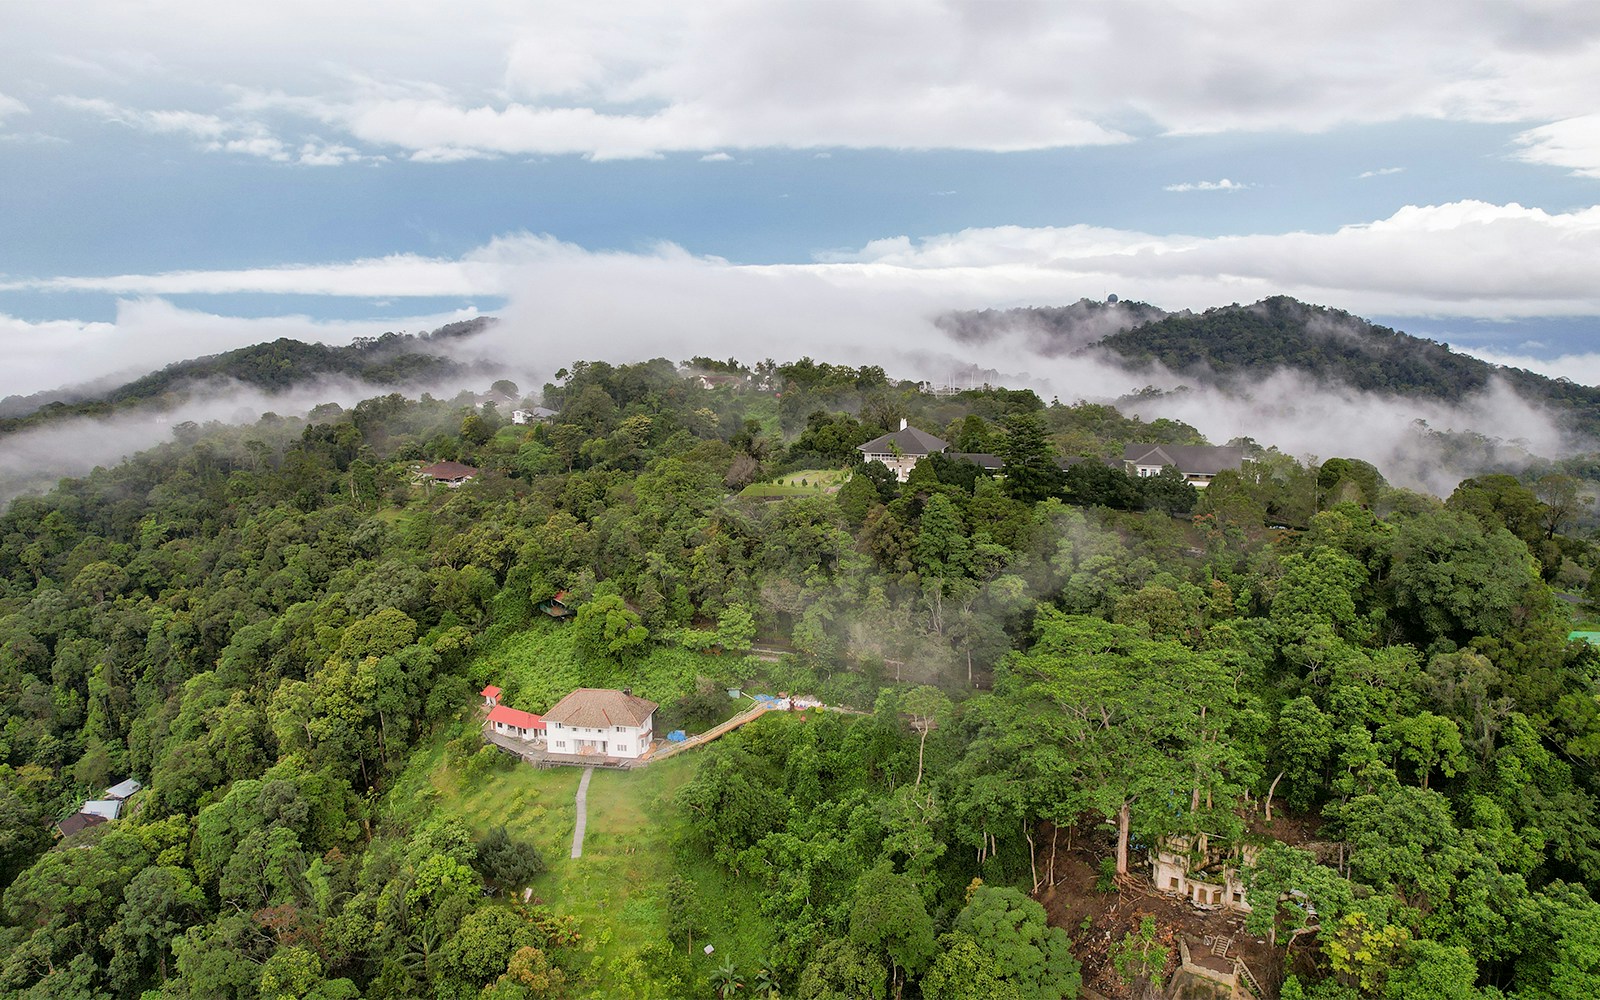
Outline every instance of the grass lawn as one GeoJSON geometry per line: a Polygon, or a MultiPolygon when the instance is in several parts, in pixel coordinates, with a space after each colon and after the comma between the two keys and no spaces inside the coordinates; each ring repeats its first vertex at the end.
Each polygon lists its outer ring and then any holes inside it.
{"type": "Polygon", "coordinates": [[[570,858],[576,790],[583,771],[575,766],[541,769],[509,760],[482,775],[470,776],[449,764],[441,749],[414,762],[394,800],[425,802],[435,813],[456,817],[479,833],[503,823],[512,835],[536,844],[549,867],[533,884],[534,893],[556,911],[579,918],[591,964],[582,984],[575,984],[572,996],[604,998],[657,995],[638,956],[643,949],[664,942],[665,884],[675,872],[694,881],[701,905],[703,931],[695,935],[695,970],[700,977],[730,958],[740,969],[755,970],[771,941],[753,885],[736,881],[714,865],[678,847],[690,825],[672,798],[691,778],[702,751],[694,751],[632,771],[595,770],[588,792],[588,823],[582,859],[570,858]],[[710,959],[701,950],[705,942],[717,947],[710,959]]]}
{"type": "Polygon", "coordinates": [[[848,470],[833,469],[829,470],[803,470],[786,474],[773,481],[752,484],[741,491],[740,496],[754,498],[804,496],[838,492],[838,488],[849,478],[848,470]]]}

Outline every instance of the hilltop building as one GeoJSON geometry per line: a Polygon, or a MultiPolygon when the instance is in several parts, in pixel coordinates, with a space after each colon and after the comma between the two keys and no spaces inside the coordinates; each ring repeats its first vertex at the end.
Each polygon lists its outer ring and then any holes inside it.
{"type": "Polygon", "coordinates": [[[420,468],[417,472],[419,478],[451,487],[459,487],[479,475],[479,469],[456,461],[444,461],[420,468]]]}
{"type": "Polygon", "coordinates": [[[900,430],[879,436],[857,447],[866,462],[879,461],[893,471],[899,481],[905,482],[918,461],[930,454],[947,452],[949,448],[948,443],[933,435],[914,427],[909,426],[906,420],[902,418],[900,430]]]}
{"type": "Polygon", "coordinates": [[[1124,468],[1129,477],[1146,478],[1159,475],[1166,467],[1175,467],[1189,484],[1197,488],[1205,488],[1220,471],[1241,468],[1245,458],[1243,448],[1231,446],[1199,446],[1140,444],[1127,444],[1124,451],[1124,468]]]}
{"type": "Polygon", "coordinates": [[[657,704],[624,691],[580,688],[570,693],[544,714],[547,746],[550,753],[582,755],[594,754],[627,759],[641,757],[649,748],[653,740],[653,722],[657,704]]]}

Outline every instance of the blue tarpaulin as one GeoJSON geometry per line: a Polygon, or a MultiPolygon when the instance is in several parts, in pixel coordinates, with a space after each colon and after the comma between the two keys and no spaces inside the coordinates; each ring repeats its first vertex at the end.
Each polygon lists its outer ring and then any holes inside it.
{"type": "Polygon", "coordinates": [[[685,742],[687,738],[685,731],[681,730],[676,730],[669,733],[667,737],[668,741],[673,742],[685,742]]]}

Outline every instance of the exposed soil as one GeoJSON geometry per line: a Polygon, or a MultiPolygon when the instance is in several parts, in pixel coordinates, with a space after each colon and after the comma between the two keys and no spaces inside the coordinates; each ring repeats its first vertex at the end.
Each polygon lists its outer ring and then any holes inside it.
{"type": "Polygon", "coordinates": [[[1112,835],[1091,825],[1057,831],[1046,822],[1036,835],[1039,875],[1044,884],[1035,897],[1045,907],[1050,925],[1064,928],[1074,941],[1074,953],[1083,966],[1084,985],[1113,1000],[1132,1000],[1131,988],[1119,978],[1109,959],[1110,946],[1138,928],[1145,915],[1154,918],[1160,943],[1170,949],[1169,980],[1180,964],[1178,934],[1188,938],[1195,958],[1212,957],[1211,943],[1225,941],[1227,958],[1241,957],[1262,983],[1272,994],[1283,976],[1277,949],[1243,931],[1243,914],[1198,909],[1184,898],[1158,893],[1150,883],[1142,854],[1131,855],[1129,875],[1117,879],[1114,891],[1102,893],[1095,888],[1101,859],[1115,855],[1112,835]],[[1051,838],[1057,837],[1053,884],[1050,880],[1049,867],[1051,838]]]}

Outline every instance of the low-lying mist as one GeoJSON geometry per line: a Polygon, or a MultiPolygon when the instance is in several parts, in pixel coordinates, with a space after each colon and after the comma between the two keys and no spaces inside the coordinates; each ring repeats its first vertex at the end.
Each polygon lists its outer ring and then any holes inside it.
{"type": "MultiPolygon", "coordinates": [[[[1185,391],[1149,394],[1123,406],[1146,418],[1166,416],[1190,422],[1215,443],[1244,436],[1302,458],[1357,457],[1373,462],[1395,483],[1442,494],[1479,469],[1455,467],[1417,423],[1437,431],[1475,432],[1505,442],[1508,463],[1525,451],[1548,458],[1592,446],[1572,440],[1552,416],[1500,385],[1450,404],[1369,393],[1284,372],[1262,372],[1228,392],[1192,382],[1156,366],[1134,367],[1091,342],[1127,323],[1126,309],[1080,308],[1083,325],[1047,335],[1029,323],[993,323],[983,332],[944,320],[953,310],[998,309],[1033,304],[1064,308],[1104,289],[1082,287],[1081,277],[1050,277],[1036,270],[1013,285],[996,284],[995,273],[955,268],[932,271],[875,265],[738,266],[665,248],[653,254],[594,254],[557,249],[510,275],[499,323],[481,335],[428,347],[480,366],[478,373],[432,390],[448,396],[465,387],[483,391],[495,377],[508,377],[535,393],[555,370],[579,359],[627,362],[657,357],[680,361],[696,355],[786,361],[805,356],[836,363],[881,365],[893,377],[961,384],[964,371],[997,371],[1009,386],[1034,388],[1044,399],[1110,401],[1147,387],[1185,391]]],[[[275,397],[231,388],[200,396],[159,417],[130,410],[106,421],[70,421],[0,439],[0,462],[34,487],[108,463],[169,438],[173,426],[184,421],[253,420],[267,409],[290,416],[327,401],[347,405],[384,391],[368,385],[325,383],[275,397]]],[[[183,338],[193,336],[194,322],[185,319],[183,338]]],[[[146,323],[160,312],[152,307],[141,314],[146,323]]]]}

